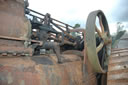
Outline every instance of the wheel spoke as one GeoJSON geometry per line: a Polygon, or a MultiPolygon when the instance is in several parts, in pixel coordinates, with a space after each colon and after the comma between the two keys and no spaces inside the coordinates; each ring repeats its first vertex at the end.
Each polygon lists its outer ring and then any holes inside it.
{"type": "Polygon", "coordinates": [[[99,21],[101,28],[103,34],[104,32],[104,27],[102,22],[102,18],[103,17],[99,16],[99,21]]]}
{"type": "Polygon", "coordinates": [[[98,53],[103,47],[104,46],[104,42],[101,42],[99,46],[96,48],[96,52],[98,53]]]}
{"type": "Polygon", "coordinates": [[[95,29],[99,36],[102,37],[102,33],[100,31],[95,24],[95,29]]]}

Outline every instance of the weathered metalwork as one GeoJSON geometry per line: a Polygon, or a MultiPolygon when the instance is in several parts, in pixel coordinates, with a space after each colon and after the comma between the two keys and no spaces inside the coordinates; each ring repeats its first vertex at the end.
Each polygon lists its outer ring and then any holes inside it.
{"type": "Polygon", "coordinates": [[[0,34],[1,38],[0,36],[0,53],[19,54],[31,55],[31,57],[33,53],[33,49],[32,49],[28,46],[30,42],[29,43],[29,39],[31,35],[31,26],[29,20],[23,15],[25,15],[24,12],[24,1],[22,0],[15,0],[17,1],[11,0],[2,0],[0,3],[0,30],[1,28],[0,34]],[[8,40],[7,37],[11,37],[10,38],[8,38],[12,40],[8,40]]]}
{"type": "Polygon", "coordinates": [[[107,85],[128,85],[128,45],[127,41],[128,42],[127,38],[128,36],[126,32],[121,38],[118,43],[117,46],[116,44],[114,49],[112,49],[112,53],[110,57],[109,58],[108,73],[107,85]]]}
{"type": "Polygon", "coordinates": [[[126,48],[122,49],[116,48],[117,49],[113,49],[112,54],[109,59],[108,75],[107,84],[108,85],[128,85],[128,49],[126,48]]]}
{"type": "Polygon", "coordinates": [[[28,8],[29,5],[28,0],[0,0],[0,19],[1,17],[0,26],[0,30],[1,28],[0,35],[0,85],[95,85],[103,83],[106,79],[105,79],[103,74],[98,73],[104,73],[103,69],[105,66],[104,64],[106,59],[109,51],[107,47],[111,40],[109,38],[110,36],[108,27],[107,22],[104,15],[101,11],[96,11],[90,14],[87,23],[87,30],[80,28],[74,29],[74,27],[55,19],[48,13],[45,15],[28,8]],[[100,16],[100,24],[103,32],[102,35],[96,27],[96,30],[101,38],[95,39],[95,24],[94,24],[96,16],[100,16]],[[74,36],[70,33],[75,32],[79,35],[74,36]],[[104,49],[102,49],[103,45],[98,43],[102,42],[103,40],[104,44],[104,49]],[[96,44],[100,45],[96,49],[96,44]],[[103,52],[98,55],[98,51],[103,52]],[[92,59],[95,64],[97,65],[92,64],[92,59]],[[94,26],[94,28],[90,27],[90,25],[94,26]],[[91,38],[93,42],[89,42],[91,38]],[[88,26],[89,21],[91,24],[88,26]],[[90,55],[90,51],[92,54],[94,55],[90,55]],[[98,59],[99,56],[99,61],[98,59]]]}
{"type": "MultiPolygon", "coordinates": [[[[92,72],[89,68],[85,70],[85,73],[88,74],[84,76],[82,70],[83,72],[83,64],[81,60],[77,61],[78,56],[71,54],[67,54],[69,55],[62,55],[74,62],[68,62],[61,64],[56,63],[57,61],[55,56],[43,56],[25,57],[21,57],[23,58],[17,57],[5,58],[5,57],[0,59],[0,85],[36,85],[89,85],[96,85],[96,78],[94,73],[93,75],[93,70],[92,72]]],[[[89,65],[88,67],[90,67],[89,65]]]]}
{"type": "Polygon", "coordinates": [[[104,73],[108,70],[106,69],[105,68],[104,64],[108,56],[107,53],[107,51],[109,51],[112,49],[108,49],[112,47],[108,45],[112,42],[111,41],[109,30],[108,24],[106,19],[102,11],[98,10],[99,11],[95,11],[91,13],[90,14],[87,20],[86,27],[86,36],[87,50],[87,54],[89,58],[89,60],[91,64],[95,71],[100,73],[104,73]],[[96,25],[96,20],[97,16],[99,19],[99,23],[101,28],[101,32],[96,25]],[[100,41],[98,44],[97,39],[101,40],[100,41]],[[97,31],[97,35],[96,37],[96,33],[97,31]]]}

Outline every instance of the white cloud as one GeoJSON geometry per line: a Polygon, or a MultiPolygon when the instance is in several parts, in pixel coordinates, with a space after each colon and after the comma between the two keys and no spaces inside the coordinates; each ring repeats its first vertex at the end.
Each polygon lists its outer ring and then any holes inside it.
{"type": "MultiPolygon", "coordinates": [[[[79,23],[83,26],[81,27],[85,27],[85,25],[87,18],[88,14],[92,11],[102,9],[106,16],[107,14],[107,17],[110,17],[111,13],[110,12],[115,5],[116,4],[115,1],[117,0],[29,0],[31,10],[32,9],[38,11],[44,14],[46,13],[50,13],[52,16],[53,17],[69,24],[74,25],[75,23],[79,23]]],[[[114,29],[115,31],[114,25],[110,24],[110,29],[113,28],[112,33],[114,29]]],[[[111,22],[111,18],[107,18],[109,19],[107,20],[111,22]]]]}
{"type": "Polygon", "coordinates": [[[110,33],[112,33],[110,34],[116,33],[117,29],[117,24],[116,23],[113,23],[109,24],[110,33]]]}

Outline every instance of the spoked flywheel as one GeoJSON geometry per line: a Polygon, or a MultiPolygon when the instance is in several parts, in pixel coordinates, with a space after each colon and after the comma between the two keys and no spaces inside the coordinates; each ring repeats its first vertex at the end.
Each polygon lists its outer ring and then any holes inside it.
{"type": "Polygon", "coordinates": [[[110,50],[111,46],[111,41],[109,29],[108,24],[106,18],[104,14],[101,10],[99,10],[97,11],[91,12],[88,17],[86,25],[86,35],[87,53],[89,61],[91,64],[91,65],[95,72],[100,73],[104,73],[106,72],[105,65],[107,58],[110,54],[111,48],[110,50]]]}

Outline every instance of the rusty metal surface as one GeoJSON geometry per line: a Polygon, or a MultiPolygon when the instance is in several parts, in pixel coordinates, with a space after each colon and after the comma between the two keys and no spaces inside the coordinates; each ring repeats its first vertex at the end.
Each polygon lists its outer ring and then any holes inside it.
{"type": "MultiPolygon", "coordinates": [[[[1,17],[0,26],[1,26],[0,37],[0,85],[97,85],[97,80],[98,80],[96,76],[97,74],[92,65],[92,61],[91,63],[89,58],[91,57],[86,54],[87,50],[86,45],[88,45],[86,42],[86,38],[89,39],[89,36],[86,36],[85,29],[76,29],[72,30],[74,27],[59,21],[50,17],[50,14],[48,14],[44,15],[40,13],[27,8],[24,6],[24,0],[1,0],[0,3],[0,19],[1,17]],[[30,15],[33,19],[29,21],[25,16],[26,12],[26,8],[29,11],[30,15]],[[80,32],[80,36],[76,37],[70,34],[70,32],[80,32]],[[44,16],[44,19],[41,18],[37,16],[32,15],[31,12],[38,13],[36,14],[44,16]],[[63,62],[60,63],[62,64],[60,64],[56,62],[60,59],[58,58],[61,57],[63,62]],[[34,29],[35,29],[37,33],[32,39],[32,35],[34,31],[34,29]],[[40,50],[45,50],[44,55],[40,55],[40,50]],[[52,26],[55,27],[61,31],[63,32],[60,32],[56,31],[52,26]],[[56,54],[51,54],[50,49],[54,50],[56,54]],[[52,42],[53,41],[50,41],[55,39],[50,39],[48,38],[49,36],[56,39],[58,39],[52,42]],[[63,45],[64,49],[65,50],[60,50],[60,46],[62,48],[63,45]],[[63,25],[56,24],[55,22],[57,22],[63,24],[63,25]],[[79,49],[78,47],[79,45],[84,48],[79,49]],[[49,33],[53,34],[53,37],[52,36],[47,34],[49,33]],[[65,47],[64,44],[69,44],[65,47]],[[43,44],[41,41],[45,42],[43,46],[43,44]],[[36,46],[38,42],[40,45],[36,46]],[[66,28],[65,30],[60,27],[66,28]],[[69,27],[72,28],[72,29],[67,28],[69,27]],[[70,45],[72,46],[70,50],[70,46],[70,45]],[[32,54],[35,52],[34,56],[32,54]],[[38,18],[40,19],[38,22],[38,18]],[[50,53],[46,53],[49,51],[50,53]],[[27,57],[25,56],[23,55],[27,55],[27,57]],[[68,46],[69,48],[67,51],[68,46]],[[36,53],[37,50],[37,55],[36,53]]],[[[95,40],[95,37],[91,39],[95,40]]],[[[94,13],[98,12],[103,13],[99,11],[98,11],[94,13]]],[[[99,71],[99,67],[94,67],[98,68],[99,71]]],[[[106,37],[105,40],[103,41],[106,41],[106,37]]],[[[96,50],[95,48],[92,49],[96,50]]]]}
{"type": "Polygon", "coordinates": [[[0,34],[4,36],[14,37],[19,38],[27,38],[28,36],[27,32],[31,30],[28,29],[28,20],[25,18],[24,13],[24,1],[22,0],[4,0],[4,1],[0,3],[0,20],[1,18],[0,23],[1,28],[0,29],[1,29],[0,34]]]}
{"type": "Polygon", "coordinates": [[[89,61],[87,56],[86,55],[86,51],[84,54],[84,58],[83,69],[83,73],[85,85],[98,85],[98,81],[97,80],[95,71],[94,71],[92,66],[91,68],[91,65],[89,61]]]}
{"type": "MultiPolygon", "coordinates": [[[[17,38],[21,40],[28,40],[28,39],[30,36],[31,30],[29,21],[26,18],[24,12],[24,0],[3,0],[1,1],[0,2],[0,28],[1,32],[0,30],[0,36],[2,36],[9,37],[13,39],[13,38],[16,39],[14,38],[18,39],[17,38]]],[[[11,54],[10,53],[14,54],[17,53],[24,54],[28,54],[32,55],[33,50],[31,48],[27,48],[27,46],[29,42],[27,41],[21,41],[13,40],[1,39],[0,37],[0,53],[7,53],[11,54]]]]}
{"type": "Polygon", "coordinates": [[[108,80],[107,84],[108,83],[107,85],[128,85],[128,49],[126,48],[122,49],[124,48],[120,49],[116,48],[117,49],[114,49],[113,48],[112,53],[109,59],[108,75],[108,77],[107,82],[108,80]]]}
{"type": "MultiPolygon", "coordinates": [[[[46,55],[40,55],[42,56],[24,57],[7,57],[9,58],[1,57],[0,60],[0,85],[96,85],[96,80],[95,75],[94,75],[92,70],[91,70],[89,65],[87,66],[85,71],[86,75],[84,77],[83,74],[83,64],[81,60],[76,60],[72,62],[68,62],[61,64],[56,63],[57,61],[51,58],[55,57],[53,56],[49,57],[46,55]]],[[[72,56],[67,55],[67,58],[72,56]]],[[[73,60],[73,55],[72,58],[73,60]]]]}

